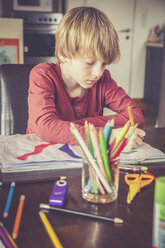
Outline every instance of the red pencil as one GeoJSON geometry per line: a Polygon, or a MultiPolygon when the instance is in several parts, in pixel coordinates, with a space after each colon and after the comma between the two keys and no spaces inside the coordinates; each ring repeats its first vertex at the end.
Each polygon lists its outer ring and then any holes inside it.
{"type": "Polygon", "coordinates": [[[146,174],[154,177],[154,180],[157,180],[157,178],[153,175],[147,171],[143,172],[146,174]]]}
{"type": "Polygon", "coordinates": [[[108,152],[108,158],[110,158],[112,151],[114,147],[116,141],[116,137],[115,137],[110,144],[108,152]]]}
{"type": "Polygon", "coordinates": [[[124,138],[121,144],[116,152],[113,157],[113,159],[117,158],[120,154],[122,150],[123,150],[127,143],[127,137],[124,137],[124,138]]]}

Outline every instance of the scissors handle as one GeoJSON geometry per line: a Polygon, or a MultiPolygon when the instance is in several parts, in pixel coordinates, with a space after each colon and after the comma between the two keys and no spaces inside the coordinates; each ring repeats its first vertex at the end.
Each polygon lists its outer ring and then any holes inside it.
{"type": "Polygon", "coordinates": [[[141,182],[140,186],[141,188],[146,186],[151,183],[152,183],[153,179],[154,181],[154,176],[150,175],[142,174],[141,175],[137,174],[128,174],[126,175],[125,176],[125,182],[129,185],[134,181],[132,180],[139,178],[140,182],[141,182]]]}
{"type": "Polygon", "coordinates": [[[139,174],[126,174],[125,177],[125,181],[129,186],[133,181],[134,179],[139,178],[139,174]]]}
{"type": "Polygon", "coordinates": [[[153,182],[154,178],[155,177],[151,175],[141,174],[140,176],[141,184],[141,188],[146,186],[153,182]]]}

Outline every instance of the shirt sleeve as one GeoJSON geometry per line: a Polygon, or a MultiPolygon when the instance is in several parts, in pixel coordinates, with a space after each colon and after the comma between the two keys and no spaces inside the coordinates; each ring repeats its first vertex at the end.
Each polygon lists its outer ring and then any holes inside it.
{"type": "MultiPolygon", "coordinates": [[[[56,93],[55,90],[55,86],[52,80],[58,80],[58,78],[51,78],[51,73],[45,73],[45,69],[39,68],[34,68],[30,74],[30,81],[28,99],[28,105],[29,117],[28,124],[27,133],[34,133],[38,135],[42,140],[49,142],[55,142],[65,144],[77,145],[77,142],[74,137],[70,131],[70,121],[64,121],[59,117],[55,102],[56,93]]],[[[85,139],[85,133],[84,126],[80,125],[81,124],[76,124],[76,126],[84,139],[85,139]]]]}
{"type": "Polygon", "coordinates": [[[123,126],[129,119],[128,111],[127,109],[129,105],[132,109],[133,118],[135,123],[138,123],[138,127],[141,128],[143,127],[144,123],[144,118],[142,113],[140,109],[135,103],[132,98],[128,96],[124,90],[116,84],[116,83],[111,77],[109,71],[107,71],[106,77],[109,78],[110,76],[110,80],[111,84],[107,83],[107,87],[105,93],[105,106],[109,108],[113,111],[117,113],[115,114],[110,117],[115,119],[115,128],[123,126]]]}

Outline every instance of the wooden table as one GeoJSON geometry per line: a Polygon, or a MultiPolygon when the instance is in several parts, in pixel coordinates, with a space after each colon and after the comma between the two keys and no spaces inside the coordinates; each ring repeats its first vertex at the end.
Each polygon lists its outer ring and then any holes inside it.
{"type": "MultiPolygon", "coordinates": [[[[110,247],[115,248],[122,247],[133,248],[140,247],[151,248],[152,240],[153,203],[154,189],[154,183],[151,185],[145,188],[138,194],[130,205],[126,204],[126,199],[128,191],[128,187],[124,181],[124,173],[120,172],[119,197],[115,202],[103,205],[89,203],[81,198],[80,183],[81,185],[80,174],[73,175],[68,177],[69,188],[68,191],[68,199],[65,207],[67,208],[94,213],[111,217],[118,217],[123,219],[125,223],[116,225],[112,222],[97,220],[86,217],[82,217],[70,214],[55,212],[49,212],[47,216],[50,222],[64,247],[65,248],[97,248],[110,247]]],[[[5,220],[3,217],[3,213],[9,188],[9,185],[3,185],[0,191],[0,219],[4,224],[10,233],[12,233],[13,226],[19,200],[20,195],[23,194],[26,196],[24,208],[18,237],[16,241],[19,247],[26,248],[51,248],[53,245],[40,219],[38,212],[40,211],[39,204],[42,203],[47,203],[55,180],[53,181],[48,181],[21,183],[17,183],[15,189],[12,203],[9,215],[5,220]]],[[[159,129],[148,129],[145,141],[150,144],[160,149],[165,152],[165,128],[159,129]]],[[[165,163],[151,165],[149,171],[156,176],[165,176],[165,163]]]]}

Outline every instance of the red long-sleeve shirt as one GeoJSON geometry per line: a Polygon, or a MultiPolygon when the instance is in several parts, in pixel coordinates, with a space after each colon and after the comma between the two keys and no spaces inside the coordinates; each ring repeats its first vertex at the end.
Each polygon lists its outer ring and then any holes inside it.
{"type": "Polygon", "coordinates": [[[117,86],[116,82],[112,79],[108,70],[105,70],[99,81],[90,89],[85,89],[82,97],[70,97],[65,88],[65,85],[61,75],[60,63],[55,64],[51,63],[41,63],[33,68],[30,74],[30,80],[28,100],[29,112],[29,118],[28,122],[27,133],[35,133],[42,139],[49,142],[55,142],[65,144],[77,144],[70,130],[70,122],[74,122],[80,133],[85,139],[85,131],[84,126],[85,120],[93,124],[97,127],[103,127],[109,119],[115,118],[115,128],[121,127],[129,120],[127,109],[129,105],[132,109],[134,121],[139,124],[139,127],[143,127],[144,119],[140,109],[135,104],[132,99],[128,96],[122,88],[117,86]],[[107,116],[102,116],[104,107],[110,108],[112,110],[117,113],[115,115],[107,116]]]}

